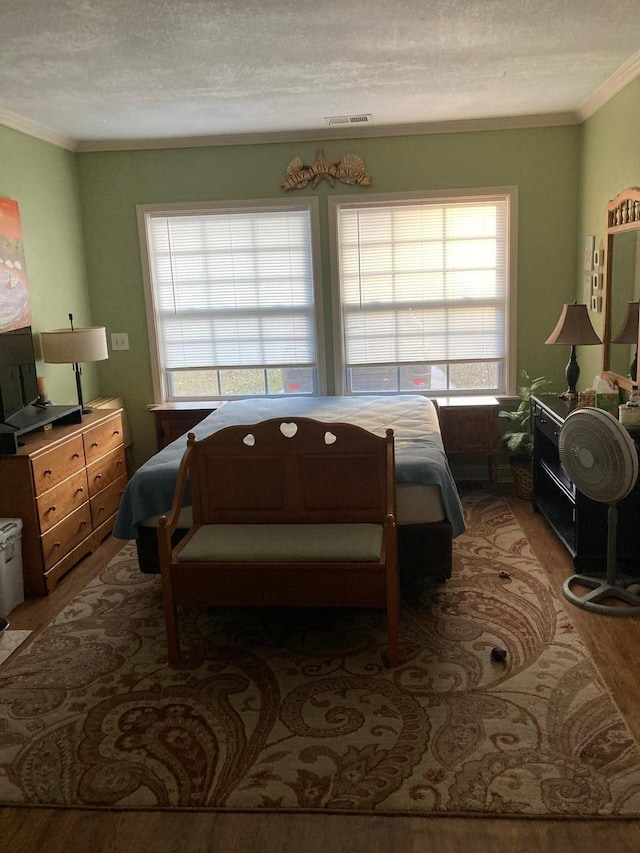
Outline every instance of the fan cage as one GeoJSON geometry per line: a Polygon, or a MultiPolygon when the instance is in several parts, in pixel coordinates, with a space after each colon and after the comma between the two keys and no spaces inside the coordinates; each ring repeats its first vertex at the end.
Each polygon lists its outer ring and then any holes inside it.
{"type": "Polygon", "coordinates": [[[593,500],[609,503],[616,502],[627,496],[634,486],[638,475],[638,462],[636,446],[626,430],[613,415],[603,410],[592,408],[575,409],[568,415],[561,428],[559,438],[560,461],[567,474],[581,492],[593,500]]]}

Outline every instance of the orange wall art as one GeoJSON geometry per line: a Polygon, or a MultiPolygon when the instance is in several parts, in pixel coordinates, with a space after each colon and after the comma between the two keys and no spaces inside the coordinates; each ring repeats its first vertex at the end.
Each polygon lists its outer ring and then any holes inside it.
{"type": "Polygon", "coordinates": [[[31,325],[31,314],[24,253],[23,237],[18,204],[15,200],[0,197],[0,332],[31,325]]]}

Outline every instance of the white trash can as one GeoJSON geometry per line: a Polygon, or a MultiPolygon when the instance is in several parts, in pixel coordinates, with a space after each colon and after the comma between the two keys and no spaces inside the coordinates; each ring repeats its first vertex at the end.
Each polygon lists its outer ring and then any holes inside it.
{"type": "Polygon", "coordinates": [[[21,540],[22,519],[16,518],[0,518],[0,616],[6,616],[16,607],[24,601],[24,589],[21,540]]]}

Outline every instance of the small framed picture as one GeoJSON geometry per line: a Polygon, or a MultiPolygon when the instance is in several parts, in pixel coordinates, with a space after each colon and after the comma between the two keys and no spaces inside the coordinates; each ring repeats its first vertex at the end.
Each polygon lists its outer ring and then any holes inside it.
{"type": "Polygon", "coordinates": [[[602,251],[599,249],[595,249],[593,255],[593,268],[598,269],[602,264],[602,251]]]}
{"type": "Polygon", "coordinates": [[[589,307],[592,294],[592,275],[585,275],[583,283],[583,302],[589,307]]]}
{"type": "Polygon", "coordinates": [[[601,312],[602,308],[602,297],[595,294],[591,296],[591,310],[597,312],[601,312]]]}
{"type": "Polygon", "coordinates": [[[585,237],[584,248],[584,271],[590,271],[593,269],[593,265],[595,245],[595,235],[589,235],[585,237]]]}
{"type": "Polygon", "coordinates": [[[602,276],[600,273],[596,273],[591,276],[592,283],[592,287],[593,291],[600,291],[602,288],[602,276]]]}

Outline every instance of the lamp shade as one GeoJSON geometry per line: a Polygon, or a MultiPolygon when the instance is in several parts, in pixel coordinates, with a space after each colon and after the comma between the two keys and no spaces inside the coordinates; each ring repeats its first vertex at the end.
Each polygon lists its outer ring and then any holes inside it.
{"type": "Polygon", "coordinates": [[[625,321],[623,326],[618,333],[612,340],[613,343],[636,344],[638,340],[639,322],[639,310],[640,302],[629,302],[625,321]]]}
{"type": "Polygon", "coordinates": [[[45,363],[75,363],[100,361],[108,358],[108,352],[105,327],[86,327],[72,329],[70,328],[41,332],[41,338],[43,359],[45,363]]]}
{"type": "Polygon", "coordinates": [[[559,319],[556,326],[551,334],[546,340],[545,344],[584,345],[594,345],[602,343],[592,326],[585,304],[572,303],[564,305],[559,319]]]}

